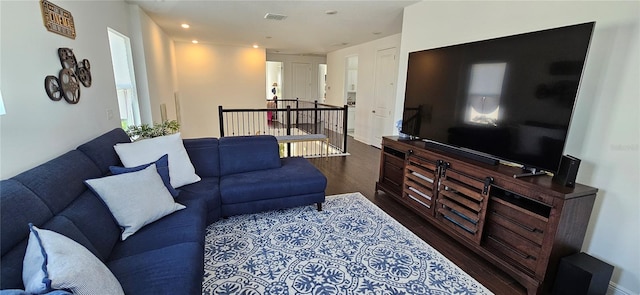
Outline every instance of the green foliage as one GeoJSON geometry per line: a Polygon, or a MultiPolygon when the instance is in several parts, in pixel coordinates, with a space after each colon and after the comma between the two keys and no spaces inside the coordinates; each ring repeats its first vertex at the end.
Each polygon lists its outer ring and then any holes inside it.
{"type": "Polygon", "coordinates": [[[147,125],[149,124],[144,124],[137,126],[130,126],[125,130],[126,132],[132,140],[136,140],[161,136],[177,133],[180,128],[180,124],[175,120],[170,121],[165,121],[161,123],[157,123],[152,126],[147,125]]]}

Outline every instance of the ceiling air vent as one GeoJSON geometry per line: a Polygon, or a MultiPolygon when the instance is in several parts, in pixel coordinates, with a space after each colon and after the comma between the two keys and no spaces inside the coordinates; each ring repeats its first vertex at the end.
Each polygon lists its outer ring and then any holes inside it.
{"type": "Polygon", "coordinates": [[[271,13],[267,13],[264,17],[266,19],[271,20],[275,20],[280,21],[286,19],[287,17],[286,15],[276,14],[271,13]]]}

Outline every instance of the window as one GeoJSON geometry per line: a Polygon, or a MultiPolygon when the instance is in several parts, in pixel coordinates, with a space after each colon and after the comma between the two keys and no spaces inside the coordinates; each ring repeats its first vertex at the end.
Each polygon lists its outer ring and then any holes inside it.
{"type": "Polygon", "coordinates": [[[140,125],[141,121],[135,81],[131,51],[130,41],[128,37],[108,27],[108,36],[110,47],[115,81],[116,85],[117,97],[122,128],[125,129],[129,126],[136,125],[140,125]]]}

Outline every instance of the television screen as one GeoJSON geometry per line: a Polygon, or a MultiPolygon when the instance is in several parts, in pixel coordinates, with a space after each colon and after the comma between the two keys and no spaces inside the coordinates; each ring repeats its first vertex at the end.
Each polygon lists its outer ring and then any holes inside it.
{"type": "Polygon", "coordinates": [[[402,133],[457,148],[467,149],[500,159],[551,172],[556,172],[562,155],[583,68],[595,22],[582,24],[439,48],[431,49],[409,53],[402,129],[402,133]]]}

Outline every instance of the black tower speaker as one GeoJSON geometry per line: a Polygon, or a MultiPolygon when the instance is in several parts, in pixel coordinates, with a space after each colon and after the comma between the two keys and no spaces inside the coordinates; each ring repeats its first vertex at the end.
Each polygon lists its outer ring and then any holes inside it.
{"type": "Polygon", "coordinates": [[[564,186],[571,187],[575,187],[575,181],[577,176],[578,170],[581,160],[577,158],[573,157],[569,155],[562,156],[560,165],[558,170],[553,177],[553,181],[564,186]]]}
{"type": "Polygon", "coordinates": [[[584,253],[579,253],[562,258],[560,261],[553,289],[552,295],[605,295],[607,291],[614,267],[596,258],[584,253]]]}

